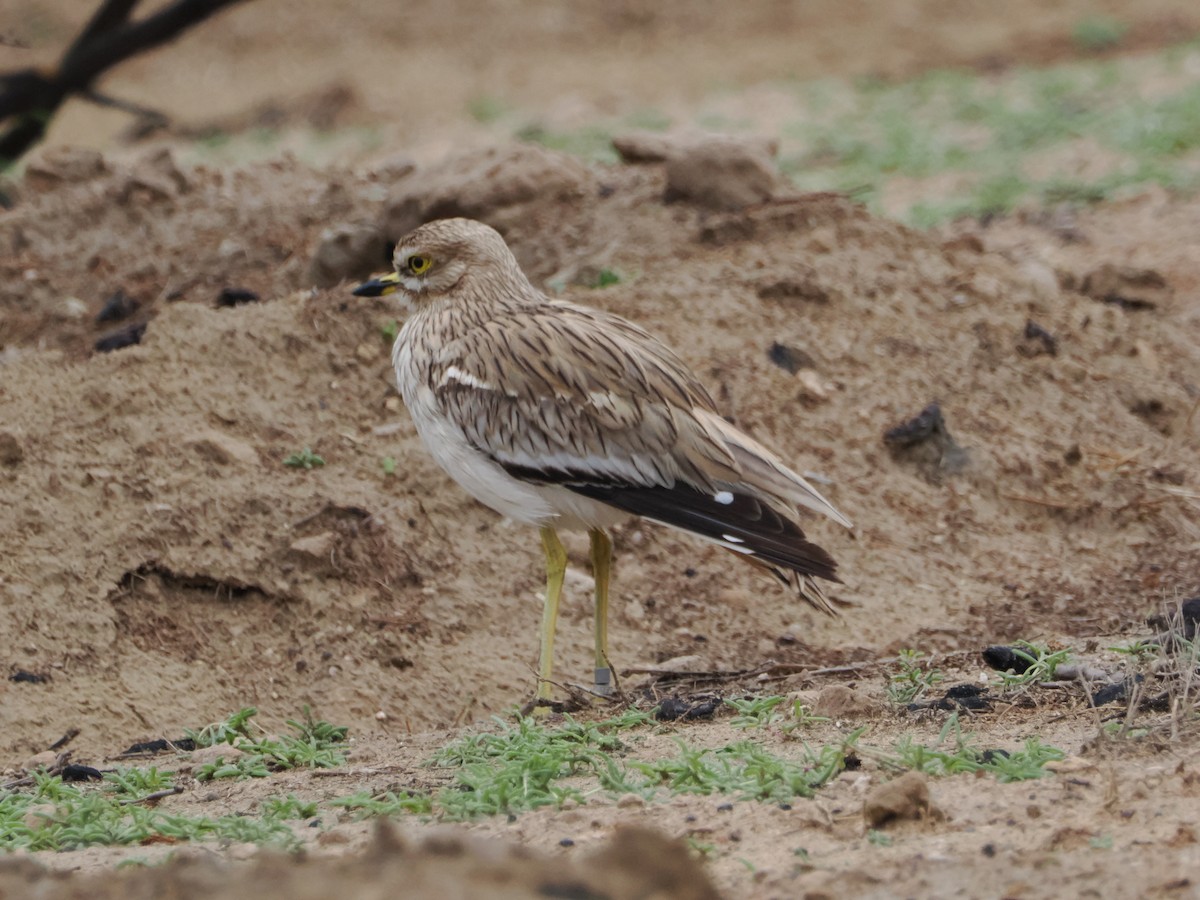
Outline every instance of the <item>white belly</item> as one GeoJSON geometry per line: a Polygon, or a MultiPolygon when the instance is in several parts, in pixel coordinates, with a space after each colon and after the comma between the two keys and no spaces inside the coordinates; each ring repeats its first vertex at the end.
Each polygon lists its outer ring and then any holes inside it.
{"type": "Polygon", "coordinates": [[[393,359],[400,391],[418,432],[432,457],[461,487],[477,500],[504,516],[523,523],[573,530],[609,528],[629,517],[621,511],[558,486],[533,484],[516,479],[491,459],[471,446],[458,426],[440,414],[433,392],[412,373],[410,356],[398,340],[393,359]]]}

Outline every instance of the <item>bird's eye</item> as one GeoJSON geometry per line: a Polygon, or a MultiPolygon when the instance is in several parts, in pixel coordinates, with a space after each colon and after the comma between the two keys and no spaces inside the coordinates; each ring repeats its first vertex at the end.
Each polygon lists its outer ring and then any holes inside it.
{"type": "Polygon", "coordinates": [[[428,271],[432,264],[432,260],[428,257],[419,255],[412,255],[408,257],[406,264],[408,269],[415,275],[421,275],[428,271]]]}

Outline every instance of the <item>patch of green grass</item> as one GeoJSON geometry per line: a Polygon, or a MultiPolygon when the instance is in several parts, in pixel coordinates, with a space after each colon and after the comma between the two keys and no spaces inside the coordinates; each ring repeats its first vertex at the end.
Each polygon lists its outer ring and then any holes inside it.
{"type": "Polygon", "coordinates": [[[789,735],[796,730],[816,724],[829,722],[827,718],[815,715],[797,698],[787,705],[786,698],[778,696],[739,699],[735,698],[725,700],[726,705],[732,707],[736,713],[731,722],[734,727],[746,729],[752,728],[761,729],[776,726],[785,734],[789,735]]]}
{"type": "Polygon", "coordinates": [[[774,710],[786,700],[782,695],[741,699],[733,698],[724,700],[724,703],[734,709],[736,713],[730,724],[735,727],[745,729],[752,728],[761,729],[783,720],[783,715],[774,710]]]}
{"type": "Polygon", "coordinates": [[[892,753],[874,754],[881,764],[896,770],[912,770],[935,776],[982,772],[993,775],[1001,784],[1044,777],[1047,773],[1044,768],[1045,763],[1063,759],[1066,755],[1059,749],[1044,743],[1036,737],[1029,738],[1022,749],[1013,751],[993,750],[981,750],[974,746],[973,736],[962,732],[958,716],[955,712],[943,727],[934,746],[930,747],[919,743],[907,735],[898,741],[892,753]]]}
{"type": "Polygon", "coordinates": [[[940,670],[930,667],[928,662],[921,663],[925,656],[923,652],[913,649],[903,649],[897,656],[898,670],[890,675],[887,690],[888,699],[894,706],[903,706],[913,702],[944,679],[940,670]]]}
{"type": "Polygon", "coordinates": [[[839,744],[810,748],[786,758],[770,753],[754,742],[744,741],[716,749],[698,749],[678,740],[678,755],[655,761],[624,761],[629,748],[622,737],[627,731],[652,723],[647,714],[632,710],[619,717],[598,723],[580,723],[569,718],[562,727],[551,729],[528,717],[511,724],[500,722],[498,732],[477,735],[452,742],[430,761],[429,767],[448,776],[449,782],[435,791],[388,792],[380,795],[360,793],[334,801],[333,805],[367,815],[419,814],[460,821],[497,814],[512,815],[546,806],[560,807],[569,801],[580,803],[597,794],[614,800],[629,793],[649,800],[681,793],[734,795],[737,799],[782,802],[801,796],[807,797],[840,771],[863,730],[855,731],[839,744]]]}
{"type": "Polygon", "coordinates": [[[594,125],[566,131],[551,129],[538,124],[530,124],[518,130],[515,135],[521,141],[539,144],[548,148],[579,156],[594,162],[617,163],[619,158],[612,146],[612,128],[594,125]]]}
{"type": "Polygon", "coordinates": [[[198,730],[185,729],[185,737],[193,741],[197,747],[206,747],[224,743],[233,744],[238,738],[250,738],[250,722],[259,711],[254,707],[244,707],[220,722],[209,724],[198,730]]]}
{"type": "Polygon", "coordinates": [[[467,112],[473,119],[481,124],[491,124],[502,118],[508,111],[507,105],[498,97],[488,94],[483,94],[471,99],[467,106],[467,112]]]}
{"type": "Polygon", "coordinates": [[[303,720],[286,720],[293,733],[274,736],[252,734],[251,721],[257,710],[251,707],[242,709],[226,720],[187,734],[200,746],[229,745],[242,753],[227,759],[220,757],[199,767],[195,773],[196,780],[204,781],[225,778],[252,778],[265,777],[274,771],[298,768],[334,768],[345,763],[344,753],[348,732],[347,728],[312,718],[310,710],[305,707],[303,720]]]}
{"type": "Polygon", "coordinates": [[[290,455],[283,460],[283,465],[294,468],[303,468],[307,470],[325,466],[325,460],[309,448],[305,448],[304,450],[290,455]]]}
{"type": "Polygon", "coordinates": [[[385,476],[394,476],[396,471],[397,465],[396,460],[392,457],[388,456],[383,458],[381,461],[381,468],[385,476]]]}
{"type": "Polygon", "coordinates": [[[311,801],[300,801],[293,794],[289,794],[285,797],[270,797],[263,801],[261,808],[264,818],[282,820],[304,820],[311,819],[317,816],[320,808],[318,803],[311,801]]]}
{"type": "Polygon", "coordinates": [[[890,847],[893,843],[893,838],[884,832],[876,829],[870,829],[867,833],[867,840],[872,846],[881,847],[890,847]]]}
{"type": "Polygon", "coordinates": [[[171,771],[161,771],[152,766],[146,769],[117,767],[114,771],[104,774],[103,780],[109,784],[113,785],[117,792],[135,799],[140,799],[146,796],[169,788],[173,785],[175,772],[171,771]]]}
{"type": "Polygon", "coordinates": [[[1097,15],[1087,17],[1079,21],[1072,31],[1072,39],[1076,46],[1082,50],[1092,52],[1108,50],[1119,46],[1128,29],[1124,23],[1110,17],[1097,15]]]}
{"type": "Polygon", "coordinates": [[[646,795],[647,789],[664,788],[669,793],[730,794],[741,800],[754,800],[766,802],[784,802],[799,797],[808,797],[844,769],[846,756],[854,749],[864,729],[853,731],[840,745],[824,745],[815,750],[805,745],[798,759],[786,758],[770,753],[753,741],[742,741],[714,750],[692,748],[680,741],[677,757],[649,763],[631,761],[630,767],[646,776],[647,781],[637,792],[646,795]]]}
{"type": "Polygon", "coordinates": [[[593,282],[587,286],[597,289],[600,289],[615,285],[621,282],[621,277],[615,270],[608,268],[601,268],[597,274],[593,282]]]}
{"type": "Polygon", "coordinates": [[[431,815],[434,810],[432,797],[426,793],[416,792],[400,794],[390,791],[375,796],[366,790],[357,793],[330,801],[331,806],[356,812],[363,816],[397,816],[403,814],[431,815]]]}
{"type": "Polygon", "coordinates": [[[145,773],[136,776],[129,770],[123,770],[120,782],[111,779],[98,786],[65,784],[59,776],[35,774],[32,790],[9,792],[0,797],[0,850],[70,850],[95,845],[126,845],[161,840],[224,840],[247,841],[290,849],[299,844],[290,829],[278,819],[269,817],[257,818],[231,815],[214,818],[175,815],[157,808],[138,805],[137,798],[128,796],[130,785],[146,786],[157,781],[158,776],[145,773]]]}
{"type": "Polygon", "coordinates": [[[659,110],[648,108],[644,108],[634,111],[625,117],[624,123],[627,127],[650,131],[663,131],[669,128],[672,123],[671,117],[659,110]]]}
{"type": "Polygon", "coordinates": [[[380,327],[380,332],[383,340],[389,344],[394,343],[399,330],[399,324],[397,320],[392,319],[384,322],[380,327]]]}
{"type": "MultiPolygon", "coordinates": [[[[795,118],[784,129],[780,165],[802,189],[826,190],[868,185],[859,196],[878,210],[888,201],[891,211],[922,227],[958,217],[1002,214],[1032,204],[1089,203],[1154,183],[1176,190],[1195,190],[1200,180],[1200,88],[1185,70],[1200,61],[1200,45],[1186,45],[1150,57],[1077,62],[988,76],[962,71],[931,72],[902,84],[870,79],[853,83],[824,80],[797,89],[795,118]],[[1088,158],[1087,177],[1080,177],[1079,158],[1088,158]],[[901,196],[889,189],[896,183],[905,184],[901,196]],[[1154,92],[1144,89],[1147,80],[1154,80],[1154,92]],[[901,207],[895,196],[911,198],[901,207]]],[[[1094,19],[1080,23],[1077,40],[1098,48],[1121,38],[1121,25],[1110,20],[1094,19]]]]}

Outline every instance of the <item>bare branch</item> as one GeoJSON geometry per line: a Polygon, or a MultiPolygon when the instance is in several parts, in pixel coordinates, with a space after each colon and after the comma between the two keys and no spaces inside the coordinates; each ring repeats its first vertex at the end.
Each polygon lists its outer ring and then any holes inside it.
{"type": "Polygon", "coordinates": [[[0,122],[12,121],[0,136],[0,170],[7,167],[43,137],[50,121],[63,102],[72,95],[97,96],[91,93],[93,82],[110,68],[132,56],[170,41],[186,30],[240,0],[179,0],[136,22],[128,21],[139,0],[105,0],[64,55],[56,72],[49,74],[31,68],[0,75],[0,122]]]}

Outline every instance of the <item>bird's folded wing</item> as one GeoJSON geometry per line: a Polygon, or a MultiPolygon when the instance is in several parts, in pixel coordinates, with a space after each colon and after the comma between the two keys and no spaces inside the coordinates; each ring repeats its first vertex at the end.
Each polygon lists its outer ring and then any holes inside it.
{"type": "MultiPolygon", "coordinates": [[[[735,525],[737,506],[712,501],[716,495],[748,496],[777,507],[791,520],[798,505],[814,509],[848,527],[851,523],[815,489],[771,452],[720,417],[709,394],[675,354],[644,330],[622,318],[568,303],[548,301],[541,307],[521,307],[507,316],[494,318],[441,349],[430,384],[445,414],[458,424],[473,445],[520,479],[562,484],[575,489],[686,488],[706,496],[709,514],[735,525]]],[[[612,505],[663,520],[637,508],[628,490],[612,505]]],[[[645,501],[659,507],[667,497],[658,492],[645,501]]],[[[669,522],[693,530],[692,524],[669,522]]]]}
{"type": "Polygon", "coordinates": [[[506,316],[494,318],[440,349],[429,383],[444,413],[460,427],[471,445],[527,480],[637,486],[671,486],[681,479],[701,487],[738,477],[733,452],[697,412],[713,413],[713,400],[680,360],[649,334],[626,320],[568,303],[549,301],[542,307],[523,307],[506,316]]]}

